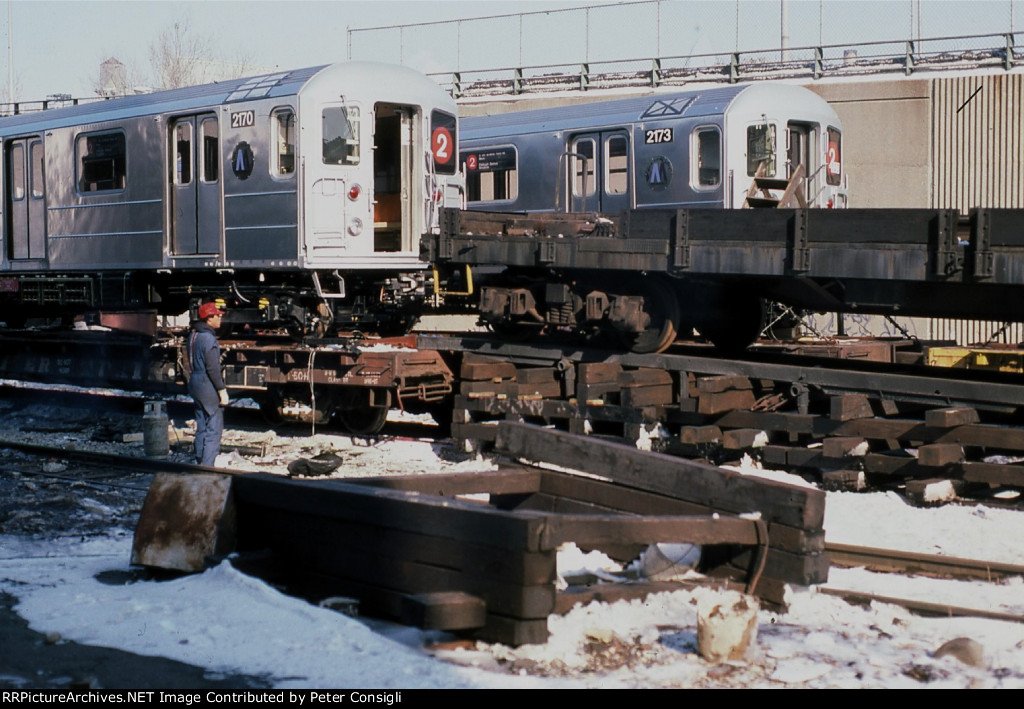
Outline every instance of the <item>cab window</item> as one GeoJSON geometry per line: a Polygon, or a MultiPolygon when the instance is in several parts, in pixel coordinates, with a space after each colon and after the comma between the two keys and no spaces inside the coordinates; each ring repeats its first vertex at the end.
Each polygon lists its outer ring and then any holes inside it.
{"type": "Polygon", "coordinates": [[[359,138],[359,107],[333,107],[324,109],[322,115],[322,138],[323,142],[322,155],[324,164],[335,165],[357,165],[360,161],[359,138]]]}
{"type": "Polygon", "coordinates": [[[762,176],[771,177],[776,176],[776,128],[774,124],[763,123],[749,126],[747,130],[747,176],[753,176],[758,173],[759,168],[763,165],[762,176]]]}

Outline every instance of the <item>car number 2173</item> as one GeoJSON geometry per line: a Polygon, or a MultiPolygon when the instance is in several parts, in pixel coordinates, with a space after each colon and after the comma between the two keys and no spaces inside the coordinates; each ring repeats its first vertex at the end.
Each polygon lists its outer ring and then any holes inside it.
{"type": "Polygon", "coordinates": [[[658,128],[658,129],[645,130],[645,144],[656,144],[672,142],[673,140],[673,128],[658,128]]]}

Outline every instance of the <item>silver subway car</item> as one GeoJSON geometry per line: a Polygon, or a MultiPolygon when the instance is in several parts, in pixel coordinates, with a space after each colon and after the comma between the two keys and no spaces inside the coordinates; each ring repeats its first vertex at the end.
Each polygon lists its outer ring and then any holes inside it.
{"type": "Polygon", "coordinates": [[[609,214],[636,208],[737,208],[781,199],[790,184],[807,206],[846,207],[845,180],[841,169],[842,129],[837,114],[823,99],[807,89],[792,85],[762,83],[568,105],[558,107],[465,118],[461,122],[460,160],[466,172],[468,207],[494,211],[593,211],[609,214]]]}
{"type": "Polygon", "coordinates": [[[326,333],[373,323],[385,328],[407,326],[423,296],[424,263],[419,258],[419,236],[436,226],[439,206],[458,206],[456,103],[432,81],[407,68],[371,63],[344,63],[117,99],[0,119],[4,159],[0,299],[9,325],[29,317],[128,309],[178,314],[204,298],[225,298],[235,321],[284,323],[306,332],[326,333]]]}

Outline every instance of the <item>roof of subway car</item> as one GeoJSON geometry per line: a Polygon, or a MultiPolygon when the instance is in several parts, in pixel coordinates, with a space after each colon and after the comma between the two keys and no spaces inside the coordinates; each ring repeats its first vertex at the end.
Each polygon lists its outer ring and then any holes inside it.
{"type": "Polygon", "coordinates": [[[791,111],[800,103],[800,111],[814,109],[832,113],[826,102],[808,89],[796,85],[766,82],[762,83],[702,88],[694,91],[648,94],[643,96],[622,98],[481,116],[467,116],[461,119],[462,140],[497,138],[514,133],[523,133],[589,129],[676,118],[711,118],[720,116],[742,104],[749,107],[758,106],[759,110],[769,115],[781,109],[791,111]]]}
{"type": "Polygon", "coordinates": [[[515,128],[522,132],[542,131],[632,123],[645,119],[655,120],[664,116],[687,117],[721,115],[740,92],[752,88],[748,85],[742,85],[614,99],[481,116],[463,118],[461,128],[464,139],[483,138],[507,134],[509,128],[515,128]]]}
{"type": "Polygon", "coordinates": [[[75,106],[26,113],[0,119],[0,135],[14,135],[54,128],[111,121],[138,116],[185,112],[212,106],[227,105],[248,99],[269,98],[295,95],[317,75],[335,73],[340,78],[371,74],[375,76],[369,83],[378,82],[380,73],[412,72],[403,67],[367,62],[350,62],[284,71],[150,93],[95,101],[75,106]]]}

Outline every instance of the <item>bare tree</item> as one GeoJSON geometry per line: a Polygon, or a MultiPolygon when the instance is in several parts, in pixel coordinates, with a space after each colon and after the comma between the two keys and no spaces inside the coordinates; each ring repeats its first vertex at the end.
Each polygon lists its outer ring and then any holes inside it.
{"type": "Polygon", "coordinates": [[[213,41],[209,36],[193,33],[189,20],[182,20],[162,32],[150,46],[150,59],[156,85],[163,89],[179,88],[204,83],[209,80],[209,71],[213,54],[213,41]]]}

